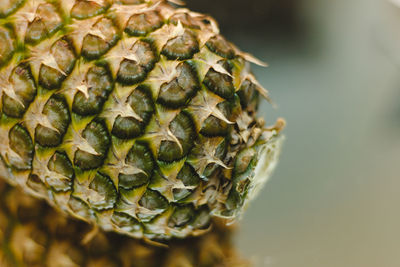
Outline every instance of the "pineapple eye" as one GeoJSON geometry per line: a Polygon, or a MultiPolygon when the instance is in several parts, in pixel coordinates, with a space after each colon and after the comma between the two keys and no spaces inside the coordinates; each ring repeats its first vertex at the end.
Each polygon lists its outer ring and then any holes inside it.
{"type": "Polygon", "coordinates": [[[132,189],[130,188],[141,186],[147,183],[152,175],[154,166],[152,155],[150,150],[145,144],[136,143],[131,149],[128,154],[125,160],[126,164],[133,167],[137,169],[136,173],[119,173],[119,187],[126,189],[132,189]]]}
{"type": "Polygon", "coordinates": [[[113,208],[116,202],[117,198],[117,192],[115,187],[113,183],[109,177],[101,173],[97,172],[89,185],[89,189],[93,190],[93,193],[87,196],[91,207],[97,210],[104,210],[113,208]]]}
{"type": "Polygon", "coordinates": [[[150,210],[165,209],[168,207],[167,202],[158,192],[151,190],[147,190],[139,202],[139,204],[146,208],[150,210]]]}
{"type": "Polygon", "coordinates": [[[180,13],[182,14],[176,14],[169,18],[170,23],[172,23],[175,25],[177,25],[179,20],[181,22],[183,26],[194,29],[199,30],[201,29],[200,24],[201,20],[194,18],[188,14],[184,14],[180,13]]]}
{"type": "Polygon", "coordinates": [[[11,165],[17,169],[22,170],[27,170],[31,169],[34,151],[34,146],[31,138],[27,130],[20,124],[17,124],[13,127],[12,127],[9,133],[9,143],[10,149],[17,154],[13,156],[10,155],[8,159],[11,165]]]}
{"type": "Polygon", "coordinates": [[[25,42],[32,44],[37,43],[50,36],[59,30],[62,26],[62,20],[60,16],[57,11],[56,7],[49,3],[40,4],[36,10],[35,19],[29,23],[27,28],[25,38],[25,42]]]}
{"type": "Polygon", "coordinates": [[[118,73],[118,79],[121,83],[128,84],[134,84],[144,80],[146,76],[146,69],[136,62],[128,59],[125,59],[121,62],[120,67],[118,73]]]}
{"type": "MultiPolygon", "coordinates": [[[[39,84],[45,88],[49,90],[56,89],[60,88],[62,83],[70,73],[72,70],[76,61],[74,52],[71,45],[64,39],[60,39],[51,46],[50,51],[42,51],[39,53],[49,53],[45,55],[37,55],[39,62],[41,63],[39,71],[39,84]],[[44,57],[47,60],[56,61],[50,66],[42,63],[45,61],[44,57]],[[57,69],[53,68],[56,67],[57,69]]],[[[35,57],[32,57],[32,61],[35,61],[35,57]]]]}
{"type": "Polygon", "coordinates": [[[162,54],[166,56],[169,60],[177,60],[175,59],[183,60],[192,58],[195,53],[199,52],[199,45],[194,33],[186,29],[182,36],[178,36],[168,41],[162,50],[162,54]]]}
{"type": "Polygon", "coordinates": [[[182,112],[175,117],[175,118],[170,124],[169,128],[173,135],[180,141],[181,147],[174,141],[162,141],[158,151],[158,160],[167,162],[171,162],[180,159],[188,154],[194,143],[195,133],[193,123],[189,116],[182,112]]]}
{"type": "Polygon", "coordinates": [[[66,77],[57,70],[45,65],[42,65],[40,69],[40,85],[48,89],[55,89],[61,86],[62,81],[66,78],[66,77]]]}
{"type": "Polygon", "coordinates": [[[89,221],[95,219],[94,213],[86,203],[82,200],[76,197],[72,196],[71,196],[68,201],[68,206],[71,210],[74,215],[80,217],[81,219],[89,221]]]}
{"type": "Polygon", "coordinates": [[[203,135],[212,137],[215,136],[223,136],[227,134],[229,129],[229,125],[225,122],[211,115],[204,121],[203,126],[200,132],[203,135]]]}
{"type": "MultiPolygon", "coordinates": [[[[230,99],[234,96],[235,90],[233,83],[232,77],[228,76],[227,74],[223,74],[216,71],[212,68],[211,68],[206,75],[204,81],[203,79],[203,84],[211,91],[220,96],[226,99],[230,99]]],[[[226,69],[229,71],[229,64],[225,61],[221,61],[221,65],[226,69]]]]}
{"type": "MultiPolygon", "coordinates": [[[[203,123],[200,133],[206,136],[210,137],[221,136],[225,136],[229,133],[230,125],[226,122],[212,115],[210,115],[203,123]]],[[[218,104],[217,107],[222,114],[228,119],[231,119],[232,112],[231,109],[231,105],[229,101],[225,101],[218,104]]]]}
{"type": "Polygon", "coordinates": [[[84,93],[80,91],[75,94],[73,102],[72,107],[73,112],[83,116],[94,115],[99,113],[113,88],[113,83],[111,75],[105,67],[95,66],[88,70],[86,75],[86,79],[88,90],[88,98],[84,93]]]}
{"type": "Polygon", "coordinates": [[[149,89],[144,86],[139,86],[134,90],[128,98],[127,102],[135,113],[141,118],[141,122],[135,118],[131,117],[124,117],[120,115],[116,118],[114,124],[113,122],[112,134],[121,139],[131,139],[142,135],[154,112],[154,106],[149,89]]]}
{"type": "MultiPolygon", "coordinates": [[[[200,183],[200,178],[196,171],[194,169],[190,164],[185,163],[181,170],[180,171],[177,176],[177,179],[181,180],[185,186],[190,187],[197,187],[200,183]]],[[[173,192],[174,198],[174,199],[180,203],[184,203],[186,197],[193,193],[193,190],[185,188],[174,188],[173,192]]]]}
{"type": "Polygon", "coordinates": [[[62,175],[65,179],[59,179],[51,177],[48,177],[46,181],[56,192],[60,192],[60,191],[64,192],[72,190],[72,183],[74,176],[74,171],[72,163],[68,157],[65,152],[56,151],[50,159],[46,167],[51,171],[62,175]]]}
{"type": "Polygon", "coordinates": [[[42,113],[47,119],[54,129],[51,129],[40,124],[36,126],[35,133],[35,141],[44,147],[57,146],[60,144],[70,122],[70,115],[68,110],[68,106],[65,100],[62,96],[58,95],[53,95],[48,101],[44,107],[42,113]]]}
{"type": "MultiPolygon", "coordinates": [[[[3,27],[0,27],[0,67],[6,63],[10,60],[13,54],[16,47],[15,37],[13,35],[9,30],[3,27]]],[[[1,15],[1,10],[0,13],[1,15]]]]}
{"type": "Polygon", "coordinates": [[[132,15],[129,19],[126,26],[125,31],[128,34],[132,36],[144,36],[153,31],[154,31],[159,28],[163,25],[163,20],[160,14],[156,11],[149,11],[149,12],[138,14],[132,15]]]}
{"type": "MultiPolygon", "coordinates": [[[[85,19],[90,18],[103,13],[106,11],[109,6],[108,4],[102,5],[98,4],[99,1],[98,1],[77,0],[73,6],[71,10],[71,16],[72,18],[81,19],[85,19]]],[[[108,1],[104,1],[104,3],[108,3],[108,1]]]]}
{"type": "Polygon", "coordinates": [[[137,214],[139,218],[140,218],[142,222],[147,222],[154,218],[156,215],[161,213],[165,211],[168,207],[168,202],[161,194],[156,191],[148,189],[143,195],[140,200],[139,203],[142,207],[149,210],[154,212],[146,212],[144,211],[137,214]]]}
{"type": "Polygon", "coordinates": [[[74,160],[74,164],[78,167],[83,170],[88,170],[97,168],[102,165],[109,147],[110,145],[110,138],[106,126],[102,122],[98,121],[93,121],[89,123],[83,131],[82,136],[88,143],[97,153],[97,155],[78,149],[75,153],[74,160]]]}
{"type": "Polygon", "coordinates": [[[240,99],[240,101],[242,108],[247,109],[252,112],[256,112],[258,107],[259,97],[259,93],[256,87],[256,85],[248,80],[245,80],[237,93],[240,99]]]}
{"type": "Polygon", "coordinates": [[[161,86],[158,98],[158,102],[168,107],[175,108],[186,104],[199,88],[198,79],[193,69],[188,63],[184,62],[178,66],[177,70],[179,74],[175,79],[168,83],[166,83],[161,86]]]}
{"type": "Polygon", "coordinates": [[[96,32],[96,34],[89,33],[83,38],[81,50],[82,55],[89,60],[97,59],[106,53],[110,49],[114,46],[118,39],[117,30],[113,23],[110,19],[106,18],[102,18],[93,25],[92,30],[94,32],[96,32]]]}
{"type": "Polygon", "coordinates": [[[207,48],[218,55],[227,59],[232,59],[235,57],[235,53],[233,48],[230,43],[226,41],[226,39],[219,35],[218,35],[209,39],[206,44],[207,48]]]}
{"type": "Polygon", "coordinates": [[[173,191],[174,200],[178,202],[179,203],[185,203],[185,199],[193,193],[193,191],[188,189],[183,188],[183,189],[178,188],[174,188],[173,191]]]}
{"type": "Polygon", "coordinates": [[[128,59],[123,59],[119,67],[117,75],[117,79],[120,83],[128,85],[132,85],[138,83],[142,81],[146,78],[148,73],[153,69],[157,61],[157,57],[150,44],[146,42],[142,41],[137,41],[130,50],[136,52],[137,61],[128,59]]]}
{"type": "Polygon", "coordinates": [[[133,233],[141,232],[142,231],[142,227],[141,225],[136,219],[129,215],[124,213],[118,212],[114,212],[111,219],[112,223],[113,223],[123,230],[123,231],[133,233]]]}
{"type": "Polygon", "coordinates": [[[171,227],[182,227],[189,223],[193,218],[195,213],[194,208],[190,205],[187,205],[183,206],[176,206],[173,213],[169,219],[168,226],[171,227]]]}
{"type": "Polygon", "coordinates": [[[13,90],[15,94],[14,96],[6,94],[8,92],[4,92],[2,96],[2,109],[4,113],[8,116],[16,118],[21,118],[25,113],[30,103],[34,100],[36,93],[36,86],[30,70],[29,66],[25,64],[21,64],[12,70],[10,77],[7,80],[9,88],[13,90]]]}
{"type": "Polygon", "coordinates": [[[186,186],[197,186],[200,182],[200,177],[191,165],[187,163],[186,162],[180,171],[177,176],[177,179],[181,180],[184,184],[186,186]]]}

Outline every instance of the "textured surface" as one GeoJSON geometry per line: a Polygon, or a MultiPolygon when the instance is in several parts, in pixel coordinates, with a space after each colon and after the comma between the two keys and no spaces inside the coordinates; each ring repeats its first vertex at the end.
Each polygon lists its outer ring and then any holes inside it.
{"type": "Polygon", "coordinates": [[[184,9],[177,9],[163,1],[33,1],[1,1],[0,10],[0,72],[1,104],[0,135],[1,175],[12,184],[18,184],[33,194],[47,199],[53,205],[81,219],[95,223],[107,230],[114,230],[138,237],[158,238],[183,237],[204,232],[210,227],[210,215],[232,219],[239,215],[243,207],[266,178],[266,173],[256,172],[259,157],[267,158],[267,174],[275,164],[279,143],[278,134],[283,122],[266,129],[263,120],[256,117],[259,95],[269,96],[251,74],[248,61],[260,63],[249,55],[240,51],[221,36],[213,18],[184,9]]]}
{"type": "Polygon", "coordinates": [[[168,243],[168,248],[155,247],[131,238],[113,233],[97,232],[94,236],[90,226],[86,223],[64,217],[43,202],[28,196],[20,190],[7,186],[0,180],[0,267],[13,267],[17,266],[26,267],[131,267],[208,267],[212,266],[227,267],[245,267],[251,265],[247,261],[240,259],[233,247],[231,240],[233,229],[225,227],[217,223],[212,231],[201,237],[193,238],[182,241],[175,240],[168,243]]]}

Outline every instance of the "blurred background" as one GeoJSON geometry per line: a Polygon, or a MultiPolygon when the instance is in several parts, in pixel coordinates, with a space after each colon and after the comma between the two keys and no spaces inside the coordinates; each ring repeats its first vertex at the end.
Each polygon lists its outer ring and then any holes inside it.
{"type": "Polygon", "coordinates": [[[256,266],[287,267],[393,267],[400,267],[400,15],[400,7],[386,0],[193,0],[187,1],[190,8],[211,14],[221,23],[222,34],[245,50],[270,63],[269,69],[253,67],[258,79],[268,88],[273,99],[279,106],[276,110],[264,101],[261,108],[261,113],[271,125],[278,116],[285,117],[288,123],[285,133],[286,139],[279,166],[271,180],[256,201],[252,203],[241,223],[236,239],[237,247],[244,256],[252,260],[256,266]]]}

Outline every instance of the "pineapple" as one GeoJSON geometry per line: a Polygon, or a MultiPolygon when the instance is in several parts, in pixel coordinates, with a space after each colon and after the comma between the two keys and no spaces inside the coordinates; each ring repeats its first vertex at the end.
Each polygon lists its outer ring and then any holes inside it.
{"type": "Polygon", "coordinates": [[[80,266],[95,267],[111,267],[115,266],[126,267],[150,267],[154,266],[173,267],[192,267],[227,266],[242,267],[249,266],[249,262],[240,258],[234,249],[231,240],[231,233],[233,229],[225,227],[218,223],[212,231],[200,237],[169,241],[168,248],[162,247],[156,247],[128,237],[109,232],[100,231],[88,241],[82,241],[84,237],[91,234],[90,225],[80,221],[62,216],[43,201],[35,199],[25,194],[15,187],[7,186],[0,180],[0,266],[5,267],[19,266],[36,267],[76,267],[80,266]]]}
{"type": "Polygon", "coordinates": [[[212,228],[212,218],[222,218],[231,221],[239,216],[247,204],[257,193],[269,176],[277,161],[284,121],[279,119],[274,126],[265,127],[263,119],[256,116],[260,95],[268,98],[268,93],[256,80],[250,69],[250,63],[264,64],[251,56],[241,51],[219,34],[217,23],[210,17],[178,6],[178,1],[118,0],[0,0],[0,176],[13,185],[17,185],[34,196],[45,199],[57,209],[109,231],[113,231],[134,237],[155,240],[187,237],[201,234],[212,228]]]}

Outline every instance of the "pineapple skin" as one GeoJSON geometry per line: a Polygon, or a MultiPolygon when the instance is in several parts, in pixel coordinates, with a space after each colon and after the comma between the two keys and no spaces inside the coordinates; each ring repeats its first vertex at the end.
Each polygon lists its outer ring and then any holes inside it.
{"type": "Polygon", "coordinates": [[[263,64],[250,55],[241,51],[219,34],[217,23],[208,16],[190,11],[165,1],[124,0],[118,1],[22,0],[2,0],[0,8],[0,176],[11,184],[19,186],[34,196],[45,199],[54,207],[82,220],[95,224],[108,231],[114,231],[138,238],[155,239],[181,238],[202,234],[211,228],[213,216],[234,220],[265,183],[277,162],[281,140],[280,132],[284,124],[283,120],[268,128],[264,127],[264,120],[256,117],[260,94],[268,99],[268,92],[257,82],[250,69],[250,62],[263,64]]]}
{"type": "Polygon", "coordinates": [[[181,240],[172,240],[167,243],[168,247],[157,247],[127,236],[99,230],[90,240],[84,242],[85,237],[92,234],[91,226],[84,222],[64,216],[49,206],[42,200],[36,199],[23,192],[18,188],[7,185],[0,180],[0,266],[5,267],[103,267],[159,267],[200,267],[223,266],[245,267],[250,266],[250,262],[240,258],[234,248],[232,240],[233,228],[224,226],[220,223],[215,223],[213,230],[203,236],[181,240]]]}

